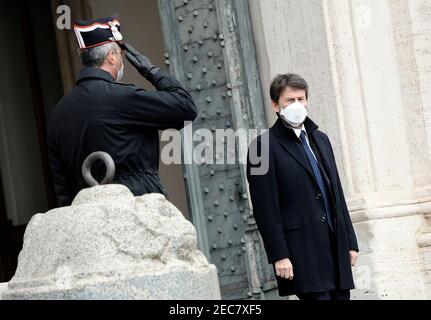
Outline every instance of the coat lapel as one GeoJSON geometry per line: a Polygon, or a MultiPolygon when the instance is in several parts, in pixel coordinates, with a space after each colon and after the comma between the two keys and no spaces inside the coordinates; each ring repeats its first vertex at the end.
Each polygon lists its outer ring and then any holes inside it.
{"type": "Polygon", "coordinates": [[[320,158],[323,163],[321,164],[325,170],[325,171],[328,176],[328,178],[333,187],[336,183],[336,178],[334,175],[335,173],[333,169],[332,171],[332,165],[329,159],[329,157],[327,153],[327,150],[324,146],[324,141],[318,137],[317,137],[313,134],[313,139],[315,147],[317,148],[320,155],[320,158]]]}
{"type": "Polygon", "coordinates": [[[290,130],[285,127],[284,126],[281,119],[278,119],[275,125],[276,131],[276,135],[279,143],[311,176],[314,180],[314,175],[302,145],[300,141],[295,134],[293,130],[290,130]]]}

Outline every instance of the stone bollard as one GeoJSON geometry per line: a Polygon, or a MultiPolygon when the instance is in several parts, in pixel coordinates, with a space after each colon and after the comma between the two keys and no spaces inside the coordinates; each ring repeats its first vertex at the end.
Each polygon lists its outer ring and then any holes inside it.
{"type": "Polygon", "coordinates": [[[159,194],[150,194],[135,198],[126,186],[109,184],[82,190],[74,200],[71,206],[53,210],[45,214],[34,215],[25,232],[23,248],[19,256],[17,272],[2,295],[3,300],[29,299],[33,300],[58,299],[110,300],[114,299],[171,300],[220,300],[221,296],[216,267],[208,263],[207,259],[197,248],[197,235],[194,227],[176,207],[159,194]]]}
{"type": "Polygon", "coordinates": [[[6,291],[8,287],[8,283],[0,283],[0,300],[2,300],[1,297],[3,293],[4,292],[6,291]]]}

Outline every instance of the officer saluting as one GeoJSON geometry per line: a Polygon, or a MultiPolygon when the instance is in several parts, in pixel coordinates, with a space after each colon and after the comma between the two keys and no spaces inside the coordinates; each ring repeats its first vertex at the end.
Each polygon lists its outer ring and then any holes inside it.
{"type": "MultiPolygon", "coordinates": [[[[191,96],[175,78],[151,64],[149,60],[128,44],[123,44],[118,15],[89,21],[76,22],[74,28],[80,47],[80,56],[83,68],[80,72],[75,87],[54,107],[49,126],[48,139],[49,159],[59,206],[68,206],[81,189],[88,187],[82,178],[81,167],[87,156],[96,151],[103,151],[112,156],[116,166],[116,173],[113,182],[125,185],[137,196],[149,193],[159,193],[166,194],[161,184],[158,173],[159,155],[159,140],[158,131],[171,128],[182,129],[185,121],[193,121],[197,116],[197,109],[191,96]],[[155,86],[158,91],[150,92],[132,85],[119,83],[123,75],[124,66],[122,56],[122,49],[126,51],[126,57],[142,76],[155,86]]],[[[93,168],[93,174],[100,182],[105,172],[104,166],[96,162],[93,168]]]]}

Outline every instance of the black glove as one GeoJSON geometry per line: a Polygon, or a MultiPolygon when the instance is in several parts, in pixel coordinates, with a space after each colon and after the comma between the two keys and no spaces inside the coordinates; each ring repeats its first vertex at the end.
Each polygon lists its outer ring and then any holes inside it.
{"type": "Polygon", "coordinates": [[[141,54],[129,44],[124,42],[124,46],[127,52],[126,57],[131,64],[137,69],[140,74],[146,78],[151,74],[149,73],[153,74],[159,70],[159,68],[153,65],[149,59],[145,56],[141,54]]]}

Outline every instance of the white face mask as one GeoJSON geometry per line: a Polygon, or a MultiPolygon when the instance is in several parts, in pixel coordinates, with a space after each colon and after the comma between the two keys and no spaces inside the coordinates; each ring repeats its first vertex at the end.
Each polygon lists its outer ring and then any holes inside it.
{"type": "Polygon", "coordinates": [[[117,71],[117,73],[116,82],[120,82],[124,75],[124,64],[122,60],[122,65],[120,69],[113,64],[112,65],[117,71]]]}
{"type": "Polygon", "coordinates": [[[298,127],[302,125],[306,119],[307,115],[308,115],[307,110],[303,104],[297,101],[296,102],[288,106],[281,110],[280,114],[290,125],[294,127],[298,127]]]}

